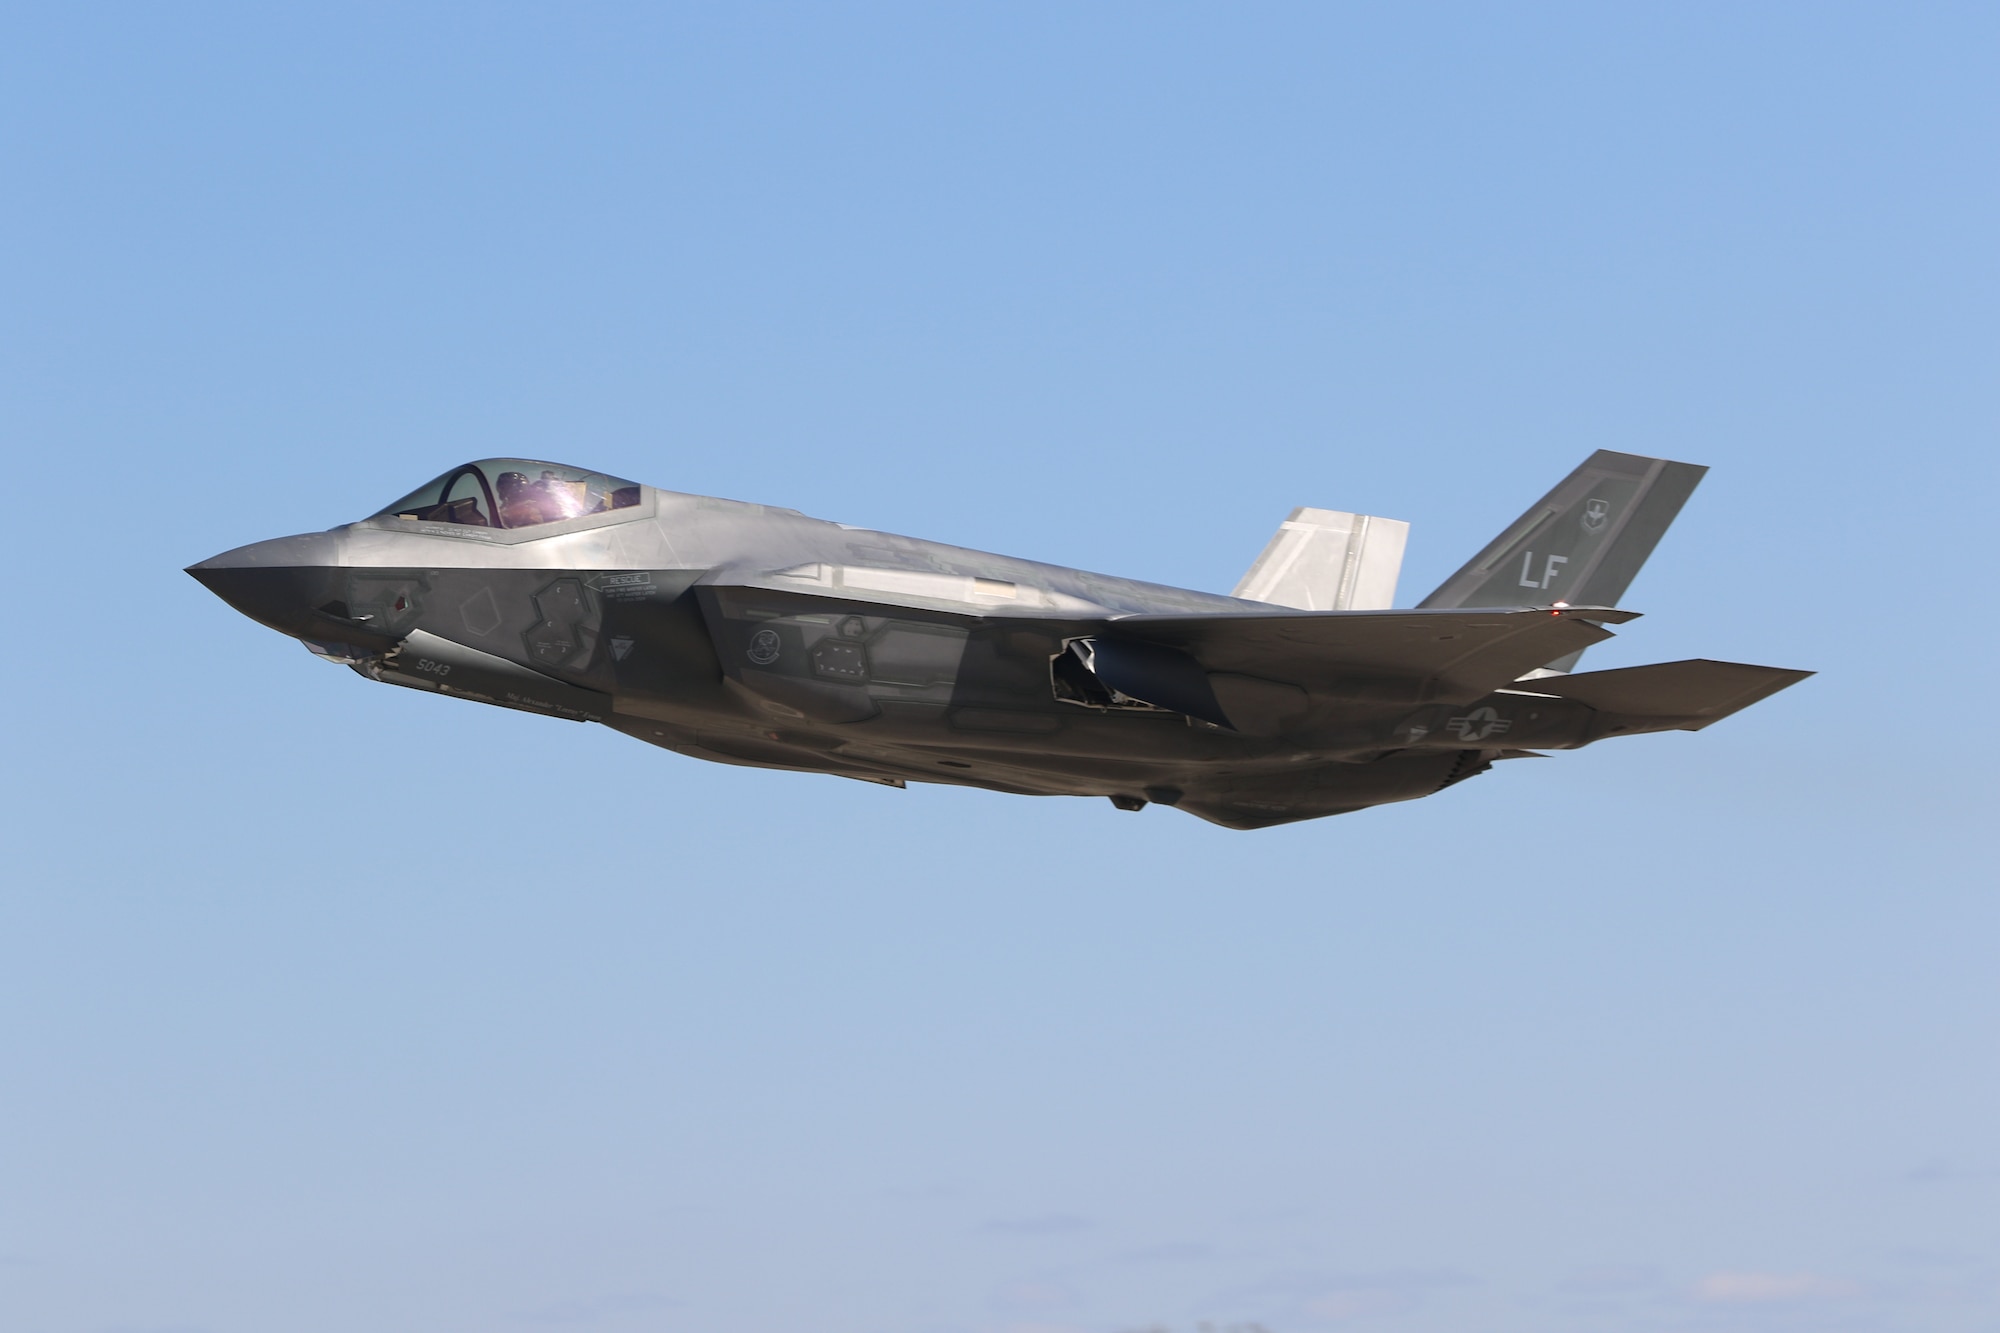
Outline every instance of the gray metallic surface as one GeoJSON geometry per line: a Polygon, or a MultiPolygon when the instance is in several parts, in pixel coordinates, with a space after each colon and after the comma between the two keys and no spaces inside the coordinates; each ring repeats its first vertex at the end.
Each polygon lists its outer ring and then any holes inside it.
{"type": "MultiPolygon", "coordinates": [[[[1421,603],[1422,607],[1508,606],[1525,599],[1581,605],[1615,605],[1706,472],[1705,467],[1599,449],[1421,603]]],[[[1546,670],[1563,673],[1573,669],[1581,651],[1544,664],[1546,670]]]]}
{"type": "Polygon", "coordinates": [[[1402,521],[1347,512],[1302,507],[1293,510],[1233,592],[1236,597],[1306,610],[1384,610],[1392,607],[1410,525],[1402,521]]]}
{"type": "MultiPolygon", "coordinates": [[[[831,774],[897,786],[923,780],[1028,794],[1104,795],[1124,810],[1165,803],[1233,828],[1261,827],[1428,795],[1533,749],[1571,749],[1608,735],[1703,727],[1807,674],[1702,661],[1524,681],[1545,664],[1567,662],[1634,614],[1576,600],[1583,593],[1622,591],[1702,472],[1687,465],[1600,452],[1415,611],[1307,611],[1107,576],[829,523],[790,511],[618,483],[616,506],[506,527],[489,484],[484,508],[412,502],[412,514],[478,511],[474,522],[383,514],[331,531],[258,543],[203,561],[188,571],[238,610],[371,679],[452,697],[605,725],[664,748],[721,762],[831,774]]],[[[1356,581],[1367,542],[1343,541],[1288,569],[1324,594],[1356,581]]],[[[1375,556],[1400,561],[1401,524],[1375,556]]]]}

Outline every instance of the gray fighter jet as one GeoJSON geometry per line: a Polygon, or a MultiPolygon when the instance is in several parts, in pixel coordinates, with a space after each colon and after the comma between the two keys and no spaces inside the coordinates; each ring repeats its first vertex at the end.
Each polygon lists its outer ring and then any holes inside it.
{"type": "Polygon", "coordinates": [[[1600,450],[1414,609],[1391,610],[1408,525],[1379,517],[1299,508],[1229,597],[1020,560],[813,519],[794,510],[681,494],[554,463],[499,458],[461,465],[366,519],[321,533],[262,541],[201,562],[187,571],[239,611],[372,680],[613,728],[652,744],[716,762],[837,775],[895,787],[922,780],[1018,793],[1104,796],[1122,811],[1167,804],[1230,828],[1258,828],[1431,795],[1510,759],[1633,733],[1699,729],[1812,673],[1700,660],[1574,674],[1578,654],[1636,615],[1614,607],[1706,468],[1600,450]]]}

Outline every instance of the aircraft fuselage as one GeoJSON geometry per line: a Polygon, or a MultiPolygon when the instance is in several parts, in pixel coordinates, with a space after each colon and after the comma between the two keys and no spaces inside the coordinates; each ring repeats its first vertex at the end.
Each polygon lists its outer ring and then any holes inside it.
{"type": "Polygon", "coordinates": [[[242,612],[373,680],[610,727],[664,748],[721,762],[834,774],[892,785],[925,780],[1028,794],[1104,795],[1125,809],[1164,802],[1234,827],[1253,827],[1431,794],[1518,750],[1577,747],[1608,733],[1687,724],[1684,717],[1639,724],[1515,677],[1606,636],[1602,621],[1631,618],[1604,608],[1518,607],[1481,610],[1296,614],[1262,603],[1054,566],[826,522],[792,511],[543,471],[566,505],[506,522],[508,484],[521,494],[523,471],[466,479],[470,465],[381,515],[326,532],[260,542],[199,563],[188,571],[242,612]],[[1308,666],[1255,643],[1326,638],[1308,666]]]}

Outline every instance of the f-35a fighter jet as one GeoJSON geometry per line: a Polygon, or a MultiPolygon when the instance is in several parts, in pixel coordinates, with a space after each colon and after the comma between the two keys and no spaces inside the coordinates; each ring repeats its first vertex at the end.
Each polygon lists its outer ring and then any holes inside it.
{"type": "Polygon", "coordinates": [[[1636,613],[1613,608],[1706,469],[1600,450],[1414,609],[1391,610],[1407,525],[1376,517],[1300,508],[1281,528],[1232,597],[1182,590],[849,527],[784,509],[676,493],[554,463],[499,458],[462,465],[364,520],[325,532],[264,541],[206,560],[187,571],[239,611],[372,680],[610,727],[658,746],[718,762],[837,775],[897,787],[920,780],[1024,794],[1102,795],[1125,811],[1166,804],[1234,829],[1259,828],[1431,795],[1510,759],[1644,731],[1697,730],[1811,673],[1700,660],[1574,674],[1577,656],[1636,613]]]}

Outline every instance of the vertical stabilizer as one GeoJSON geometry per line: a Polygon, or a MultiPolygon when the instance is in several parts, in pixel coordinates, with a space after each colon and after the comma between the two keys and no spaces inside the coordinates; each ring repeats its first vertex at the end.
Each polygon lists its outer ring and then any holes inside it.
{"type": "Polygon", "coordinates": [[[1615,605],[1707,470],[1702,466],[1599,450],[1421,603],[1422,607],[1513,606],[1566,602],[1575,605],[1615,605]]]}
{"type": "Polygon", "coordinates": [[[1283,523],[1232,594],[1236,597],[1305,610],[1384,610],[1392,608],[1409,525],[1396,519],[1301,507],[1283,523]]]}
{"type": "MultiPolygon", "coordinates": [[[[1419,605],[1426,608],[1544,605],[1615,606],[1705,473],[1707,467],[1599,449],[1419,605]]],[[[1576,660],[1574,654],[1545,668],[1557,672],[1570,670],[1576,660]]]]}

